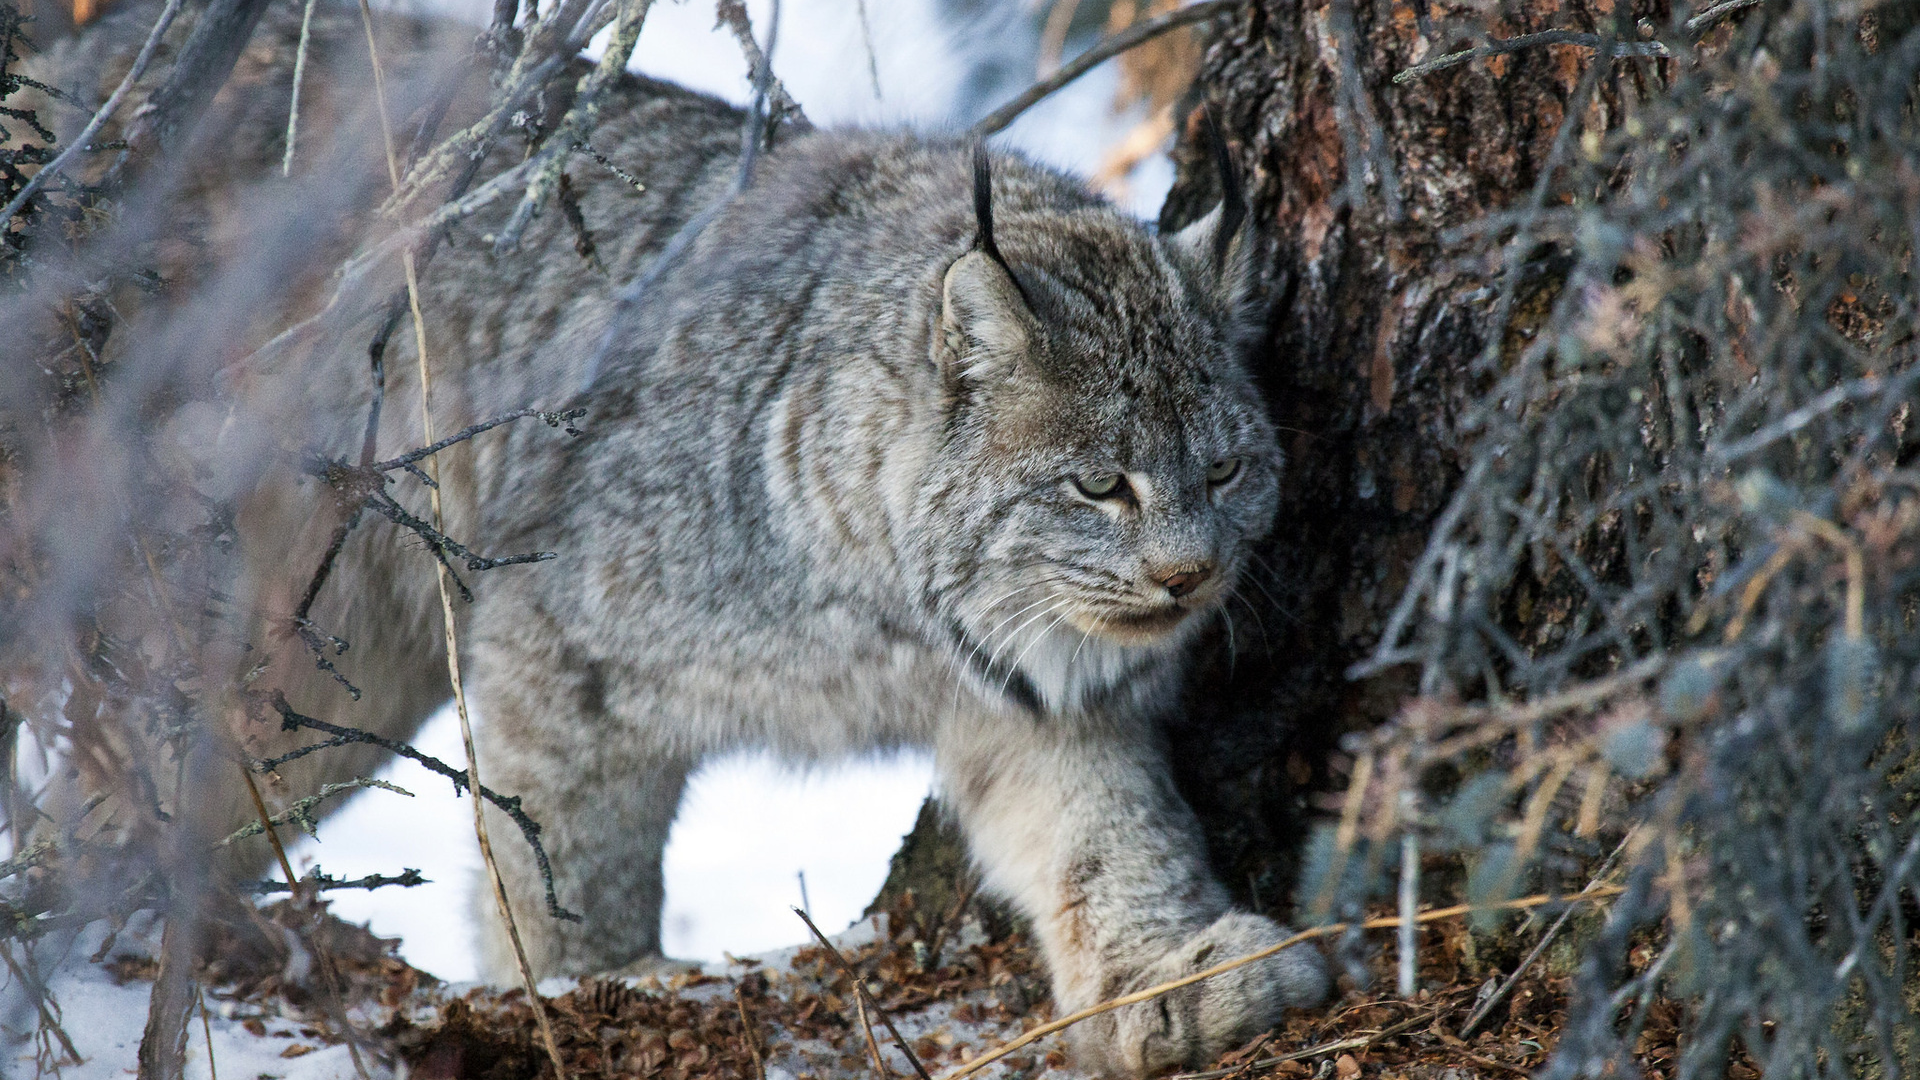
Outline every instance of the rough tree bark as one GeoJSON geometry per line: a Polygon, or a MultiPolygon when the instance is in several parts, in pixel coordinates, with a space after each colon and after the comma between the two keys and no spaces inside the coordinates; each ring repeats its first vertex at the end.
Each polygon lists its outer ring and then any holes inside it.
{"type": "MultiPolygon", "coordinates": [[[[1461,471],[1467,446],[1456,419],[1489,377],[1475,373],[1495,320],[1496,264],[1446,243],[1446,232],[1527,198],[1555,151],[1554,142],[1592,52],[1578,46],[1546,46],[1458,66],[1396,87],[1392,75],[1459,45],[1423,0],[1258,0],[1213,26],[1192,98],[1211,107],[1243,176],[1264,252],[1271,316],[1257,365],[1289,463],[1275,530],[1233,609],[1232,652],[1223,631],[1168,732],[1180,787],[1206,824],[1212,860],[1242,903],[1284,916],[1289,908],[1308,794],[1329,784],[1328,760],[1341,735],[1383,721],[1416,685],[1404,672],[1353,682],[1345,672],[1372,647],[1461,471]],[[1369,162],[1350,183],[1348,161],[1369,162]]],[[[1178,179],[1161,213],[1162,228],[1178,228],[1212,207],[1220,194],[1199,125],[1190,123],[1177,148],[1178,179]]],[[[1613,19],[1609,6],[1582,0],[1542,0],[1508,14],[1502,36],[1613,19]]],[[[924,814],[883,894],[941,886],[921,878],[948,864],[924,814]]],[[[1550,256],[1530,267],[1537,284],[1511,315],[1510,338],[1547,307],[1556,275],[1550,256]]],[[[1609,102],[1600,97],[1585,122],[1605,126],[1609,102]]],[[[1540,605],[1535,620],[1551,621],[1551,605],[1540,605]]]]}
{"type": "MultiPolygon", "coordinates": [[[[1272,321],[1257,366],[1289,459],[1282,504],[1257,582],[1240,590],[1258,613],[1239,610],[1238,657],[1216,649],[1214,670],[1195,680],[1187,713],[1170,730],[1181,786],[1207,825],[1216,866],[1249,903],[1284,896],[1302,823],[1295,792],[1325,783],[1327,753],[1340,735],[1384,720],[1415,685],[1403,672],[1352,682],[1345,672],[1372,647],[1463,467],[1467,440],[1456,420],[1488,379],[1476,366],[1493,331],[1496,264],[1447,245],[1446,232],[1526,199],[1555,152],[1554,141],[1592,51],[1552,45],[1464,65],[1395,86],[1393,74],[1460,45],[1444,38],[1424,0],[1259,0],[1213,32],[1196,88],[1215,112],[1243,175],[1267,252],[1272,321]],[[1365,161],[1356,184],[1347,170],[1365,161]]],[[[1162,212],[1162,228],[1178,228],[1218,198],[1203,143],[1191,130],[1179,149],[1180,177],[1162,212]]],[[[1513,5],[1502,37],[1614,17],[1586,0],[1513,5]]],[[[1512,335],[1546,307],[1556,275],[1544,258],[1532,302],[1515,311],[1512,335]]]]}

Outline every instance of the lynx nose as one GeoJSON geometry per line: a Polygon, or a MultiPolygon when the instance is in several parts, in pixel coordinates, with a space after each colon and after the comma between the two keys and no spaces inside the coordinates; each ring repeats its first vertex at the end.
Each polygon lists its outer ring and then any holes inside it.
{"type": "Polygon", "coordinates": [[[1178,571],[1154,578],[1158,583],[1167,589],[1171,596],[1177,599],[1190,594],[1212,575],[1213,570],[1210,564],[1192,569],[1178,571]]]}

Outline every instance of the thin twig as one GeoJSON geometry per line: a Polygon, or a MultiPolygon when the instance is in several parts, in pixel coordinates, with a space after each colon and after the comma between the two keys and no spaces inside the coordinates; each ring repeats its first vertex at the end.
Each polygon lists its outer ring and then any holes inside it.
{"type": "Polygon", "coordinates": [[[767,48],[763,51],[754,39],[750,20],[743,0],[716,0],[717,24],[726,26],[733,35],[748,62],[750,78],[757,87],[764,78],[765,89],[757,92],[765,93],[770,104],[764,119],[765,129],[759,137],[770,147],[772,131],[780,121],[787,120],[801,131],[812,126],[798,103],[791,97],[782,83],[771,74],[771,57],[773,53],[779,18],[777,4],[771,16],[767,48]]]}
{"type": "MultiPolygon", "coordinates": [[[[253,700],[270,708],[280,716],[283,730],[312,729],[332,736],[320,742],[297,748],[277,757],[254,762],[253,767],[264,772],[314,752],[349,743],[365,743],[379,746],[414,761],[451,780],[456,794],[468,791],[469,774],[403,743],[355,728],[334,724],[303,715],[291,708],[282,692],[275,691],[270,694],[257,694],[253,700]]],[[[522,808],[518,796],[507,797],[482,784],[479,789],[482,796],[507,815],[518,827],[532,850],[544,885],[547,911],[552,918],[580,922],[580,916],[560,906],[555,893],[549,859],[539,839],[541,828],[522,808]]]]}
{"type": "MultiPolygon", "coordinates": [[[[486,822],[477,757],[461,671],[456,624],[449,583],[452,573],[442,554],[436,565],[436,582],[442,613],[448,673],[461,730],[476,837],[523,984],[557,1080],[567,1080],[568,1071],[527,957],[490,843],[486,822]]],[[[431,404],[431,377],[414,253],[410,246],[402,251],[410,310],[413,322],[420,389],[420,409],[424,443],[435,443],[431,404]]],[[[360,0],[360,10],[369,48],[390,180],[398,196],[402,181],[384,90],[383,72],[367,0],[360,0]]],[[[424,459],[433,483],[428,487],[433,530],[444,533],[441,486],[437,455],[424,459]]]]}
{"type": "MultiPolygon", "coordinates": [[[[450,172],[457,163],[484,158],[486,150],[505,129],[513,114],[523,108],[526,100],[545,87],[550,73],[571,59],[586,44],[572,32],[587,10],[589,0],[562,0],[547,18],[529,22],[528,37],[506,75],[500,80],[494,103],[485,115],[439,144],[431,153],[414,162],[402,182],[380,209],[381,215],[393,215],[450,172]]],[[[539,165],[542,159],[534,157],[520,163],[530,169],[539,165]]],[[[603,12],[610,19],[614,8],[610,4],[603,12]]]]}
{"type": "MultiPolygon", "coordinates": [[[[1469,1038],[1495,1007],[1509,995],[1520,979],[1551,943],[1569,920],[1575,909],[1570,905],[1558,918],[1529,953],[1494,992],[1478,1005],[1456,1033],[1461,1040],[1469,1038]]],[[[1590,882],[1588,888],[1592,889],[1609,875],[1632,838],[1630,833],[1628,838],[1622,840],[1590,882]]]]}
{"type": "MultiPolygon", "coordinates": [[[[372,788],[380,788],[411,797],[412,793],[394,784],[373,778],[362,777],[343,782],[326,784],[316,793],[296,801],[292,806],[271,818],[261,817],[242,826],[218,842],[217,846],[226,847],[239,840],[259,835],[274,826],[293,824],[312,835],[314,830],[313,809],[321,802],[336,795],[372,788]]],[[[251,774],[243,767],[242,771],[252,784],[251,774]]],[[[277,851],[281,846],[276,836],[273,844],[277,851]]],[[[256,801],[256,809],[264,812],[265,808],[256,801]]]]}
{"type": "MultiPolygon", "coordinates": [[[[346,1012],[339,989],[337,973],[326,950],[317,937],[311,934],[301,934],[303,941],[313,952],[328,993],[330,1020],[341,1028],[356,1073],[360,1080],[370,1080],[359,1050],[359,1036],[346,1012]]],[[[297,906],[301,897],[297,877],[251,772],[243,764],[240,769],[262,828],[269,839],[287,882],[288,890],[297,906]]]]}
{"type": "Polygon", "coordinates": [[[850,981],[857,996],[871,1006],[889,1032],[897,1047],[907,1060],[921,1080],[933,1079],[911,1049],[886,1012],[868,999],[862,980],[846,959],[814,923],[806,912],[797,907],[792,909],[805,923],[818,942],[846,975],[850,981]]]}
{"type": "MultiPolygon", "coordinates": [[[[1738,461],[1800,431],[1828,412],[1861,398],[1872,397],[1880,392],[1884,383],[1879,375],[1870,375],[1834,386],[1773,422],[1730,444],[1710,445],[1705,454],[1716,463],[1730,463],[1738,461]]],[[[1913,381],[1910,375],[1904,382],[1913,381]]]]}
{"type": "MultiPolygon", "coordinates": [[[[200,119],[228,79],[269,4],[269,0],[201,0],[192,29],[174,59],[166,80],[131,117],[121,150],[102,183],[109,189],[119,189],[137,157],[149,150],[161,154],[181,149],[180,142],[200,119]]],[[[184,1000],[178,1005],[184,1018],[187,1005],[184,1000]]]]}
{"type": "MultiPolygon", "coordinates": [[[[409,888],[430,883],[417,868],[406,868],[400,875],[369,874],[357,879],[336,879],[324,873],[313,873],[299,883],[300,890],[329,891],[348,889],[372,889],[393,886],[409,888]]],[[[255,895],[264,895],[279,892],[293,892],[293,888],[284,883],[267,880],[239,886],[255,895]]]]}
{"type": "Polygon", "coordinates": [[[52,1032],[72,1062],[77,1065],[84,1061],[48,1004],[48,992],[39,979],[32,977],[13,957],[10,945],[0,940],[0,955],[18,984],[25,988],[33,996],[43,1030],[52,1032]]]}
{"type": "Polygon", "coordinates": [[[1697,32],[1727,16],[1741,10],[1758,5],[1762,0],[1725,0],[1688,19],[1684,25],[1688,31],[1697,32]]]}
{"type": "Polygon", "coordinates": [[[94,138],[119,106],[133,85],[143,75],[163,37],[182,7],[182,0],[168,0],[128,72],[74,140],[58,155],[35,174],[0,213],[0,223],[10,220],[42,186],[59,174],[77,154],[87,149],[94,138]]]}
{"type": "Polygon", "coordinates": [[[757,1040],[745,1003],[744,992],[739,982],[734,983],[736,1005],[742,1022],[742,1036],[751,1054],[755,1068],[755,1080],[766,1080],[765,1068],[757,1040]]]}
{"type": "Polygon", "coordinates": [[[204,997],[204,988],[196,984],[196,995],[203,1026],[203,1034],[206,1046],[208,1061],[209,1080],[218,1080],[213,1041],[211,1036],[210,1023],[204,997]]]}
{"type": "Polygon", "coordinates": [[[240,770],[262,827],[267,837],[289,885],[290,889],[298,883],[298,877],[292,867],[286,851],[273,826],[273,821],[250,771],[243,766],[240,770]]]}
{"type": "MultiPolygon", "coordinates": [[[[1393,76],[1392,81],[1396,86],[1471,61],[1521,51],[1533,47],[1558,44],[1598,49],[1607,41],[1601,35],[1558,29],[1554,29],[1503,39],[1491,39],[1473,48],[1443,55],[1433,60],[1404,69],[1393,76]]],[[[1614,57],[1670,57],[1671,53],[1664,44],[1656,41],[1640,42],[1614,42],[1609,53],[1614,57]]]]}
{"type": "Polygon", "coordinates": [[[1361,1049],[1438,1018],[1439,1010],[1421,1013],[1369,1034],[1332,1041],[1285,1054],[1252,1060],[1239,1066],[1202,1072],[1170,1075],[1166,1080],[1220,1080],[1241,1073],[1354,1049],[1361,1049]]]}
{"type": "Polygon", "coordinates": [[[1400,998],[1413,998],[1417,988],[1417,912],[1421,858],[1418,834],[1410,828],[1402,835],[1401,860],[1398,899],[1398,913],[1401,919],[1397,936],[1397,988],[1400,998]]]}
{"type": "Polygon", "coordinates": [[[573,103],[537,156],[543,161],[526,187],[521,200],[499,231],[494,242],[495,253],[504,253],[515,249],[526,226],[561,186],[566,160],[575,147],[589,137],[597,123],[604,91],[623,76],[653,0],[619,0],[616,26],[599,62],[576,82],[573,103]]]}
{"type": "Polygon", "coordinates": [[[870,1059],[877,1074],[885,1080],[891,1080],[895,1075],[885,1062],[875,1039],[866,1006],[867,995],[856,986],[855,1002],[857,1015],[870,1059]]]}
{"type": "MultiPolygon", "coordinates": [[[[1613,674],[1578,684],[1570,689],[1516,705],[1462,707],[1446,710],[1445,723],[1456,725],[1472,725],[1477,728],[1476,735],[1486,738],[1562,714],[1593,706],[1625,690],[1658,676],[1670,662],[1668,655],[1656,654],[1643,658],[1613,674]]],[[[1396,725],[1387,725],[1372,739],[1375,749],[1384,749],[1403,734],[1396,725]]]]}
{"type": "MultiPolygon", "coordinates": [[[[1342,933],[1356,925],[1363,930],[1397,927],[1401,920],[1397,917],[1380,917],[1356,924],[1334,923],[1299,932],[1274,945],[1222,963],[1202,971],[1102,1002],[1038,1027],[945,1074],[938,1080],[958,1080],[1025,1046],[1082,1021],[1113,1010],[1152,999],[1273,956],[1303,942],[1342,933]]],[[[1624,893],[1625,886],[1603,886],[1570,896],[1542,894],[1486,905],[1463,904],[1422,913],[1415,921],[1422,924],[1471,914],[1482,911],[1523,910],[1555,903],[1574,903],[1604,899],[1624,893]]]]}
{"type": "Polygon", "coordinates": [[[1335,37],[1339,71],[1335,104],[1336,124],[1342,134],[1346,173],[1344,201],[1357,212],[1364,205],[1367,170],[1371,169],[1379,186],[1388,222],[1399,222],[1403,208],[1395,169],[1356,54],[1357,31],[1354,24],[1351,0],[1333,0],[1329,9],[1330,26],[1335,37]]]}
{"type": "Polygon", "coordinates": [[[882,92],[876,52],[869,17],[866,0],[855,0],[855,7],[867,60],[872,92],[876,100],[884,100],[882,92]]]}
{"type": "Polygon", "coordinates": [[[586,416],[586,409],[576,409],[554,412],[531,408],[523,408],[464,428],[450,436],[393,458],[371,464],[365,467],[382,472],[388,472],[431,457],[443,450],[501,425],[527,417],[538,417],[552,427],[565,427],[569,434],[578,434],[571,422],[586,416]]]}
{"type": "MultiPolygon", "coordinates": [[[[742,46],[753,65],[753,96],[742,120],[741,151],[732,183],[706,207],[682,223],[645,271],[616,294],[614,310],[588,363],[578,393],[585,395],[593,390],[603,365],[620,340],[630,318],[655,285],[726,208],[751,186],[769,117],[770,100],[775,84],[766,56],[776,45],[780,19],[780,4],[775,0],[770,19],[768,49],[764,54],[752,41],[750,27],[735,30],[743,36],[742,46]]],[[[720,3],[723,20],[727,9],[725,0],[720,3]]]]}
{"type": "Polygon", "coordinates": [[[1138,46],[1173,29],[1199,22],[1242,6],[1244,0],[1205,0],[1137,23],[1102,40],[975,124],[966,134],[969,141],[983,139],[1004,129],[1029,108],[1077,79],[1104,61],[1138,46]]]}
{"type": "Polygon", "coordinates": [[[636,194],[644,194],[647,189],[644,183],[634,174],[620,166],[586,140],[582,139],[574,144],[572,149],[577,152],[585,153],[604,168],[629,185],[636,194]]]}
{"type": "Polygon", "coordinates": [[[282,164],[282,177],[290,176],[297,141],[300,95],[310,43],[312,18],[317,0],[306,0],[296,52],[286,133],[286,143],[282,164]]]}

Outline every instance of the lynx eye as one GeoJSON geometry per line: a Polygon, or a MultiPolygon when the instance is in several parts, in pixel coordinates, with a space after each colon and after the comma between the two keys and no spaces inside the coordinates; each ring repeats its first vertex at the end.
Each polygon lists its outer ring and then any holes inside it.
{"type": "Polygon", "coordinates": [[[1226,483],[1235,477],[1241,469],[1242,461],[1237,457],[1216,460],[1209,465],[1207,472],[1207,479],[1210,484],[1219,485],[1226,483]]]}
{"type": "Polygon", "coordinates": [[[1112,498],[1125,493],[1125,479],[1120,473],[1105,473],[1073,478],[1073,484],[1084,496],[1097,499],[1112,498]]]}

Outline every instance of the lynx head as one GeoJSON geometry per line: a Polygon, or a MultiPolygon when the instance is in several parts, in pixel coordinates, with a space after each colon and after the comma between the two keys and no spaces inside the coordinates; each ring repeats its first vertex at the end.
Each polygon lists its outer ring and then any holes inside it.
{"type": "Polygon", "coordinates": [[[1281,452],[1241,353],[1249,306],[1250,259],[1235,190],[1208,217],[1176,235],[1156,237],[1108,207],[1004,212],[996,236],[985,156],[975,154],[977,243],[946,269],[933,357],[942,372],[951,408],[943,464],[966,518],[948,523],[969,552],[952,577],[951,606],[974,672],[985,681],[1060,709],[1108,689],[1175,648],[1225,602],[1275,511],[1281,452]]]}

